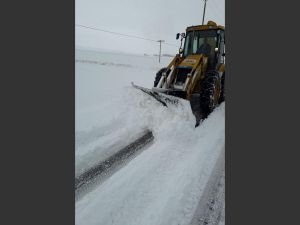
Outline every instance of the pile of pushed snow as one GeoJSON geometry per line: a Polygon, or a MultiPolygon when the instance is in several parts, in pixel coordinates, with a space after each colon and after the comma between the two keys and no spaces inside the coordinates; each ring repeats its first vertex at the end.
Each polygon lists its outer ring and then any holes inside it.
{"type": "Polygon", "coordinates": [[[126,114],[126,120],[130,123],[134,123],[140,126],[146,127],[152,131],[155,137],[162,137],[170,131],[172,131],[169,135],[173,135],[182,130],[194,130],[195,120],[191,110],[189,102],[180,98],[178,104],[174,104],[168,103],[168,107],[163,106],[163,105],[152,97],[145,93],[140,90],[136,89],[132,87],[127,87],[129,88],[124,89],[124,93],[122,101],[127,103],[125,108],[126,114]]]}
{"type": "Polygon", "coordinates": [[[196,138],[202,130],[206,130],[208,132],[216,132],[212,129],[211,131],[207,126],[209,120],[209,126],[216,127],[224,127],[224,119],[225,103],[223,103],[215,109],[213,113],[205,120],[203,122],[200,129],[194,127],[196,121],[191,109],[189,101],[181,99],[177,99],[179,100],[178,104],[174,104],[168,103],[168,107],[164,107],[161,103],[157,101],[152,97],[133,87],[124,88],[124,93],[121,101],[124,103],[122,115],[127,124],[135,124],[136,127],[146,128],[152,131],[156,141],[163,139],[171,139],[175,138],[192,140],[196,138]]]}

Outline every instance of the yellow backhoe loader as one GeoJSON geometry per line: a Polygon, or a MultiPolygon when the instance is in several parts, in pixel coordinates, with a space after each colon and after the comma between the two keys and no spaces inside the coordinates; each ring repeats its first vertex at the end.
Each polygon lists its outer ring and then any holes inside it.
{"type": "Polygon", "coordinates": [[[178,53],[166,68],[163,68],[158,71],[155,78],[153,88],[149,89],[132,84],[135,87],[150,95],[167,107],[169,102],[176,103],[176,98],[182,98],[190,101],[192,111],[196,118],[196,127],[211,113],[218,104],[225,100],[224,86],[225,84],[225,28],[212,21],[208,21],[207,25],[202,25],[187,27],[185,33],[178,33],[175,39],[181,39],[181,44],[178,53]],[[173,96],[170,98],[165,96],[173,96]],[[184,44],[182,49],[183,40],[184,44]]]}

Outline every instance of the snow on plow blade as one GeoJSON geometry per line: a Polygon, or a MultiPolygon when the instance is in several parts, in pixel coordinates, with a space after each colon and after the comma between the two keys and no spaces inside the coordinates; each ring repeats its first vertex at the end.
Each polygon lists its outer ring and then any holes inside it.
{"type": "Polygon", "coordinates": [[[166,95],[168,94],[159,93],[153,90],[136,85],[132,82],[131,81],[132,86],[137,89],[138,89],[152,97],[163,105],[163,106],[168,107],[168,105],[169,103],[177,105],[179,101],[177,97],[166,95]]]}

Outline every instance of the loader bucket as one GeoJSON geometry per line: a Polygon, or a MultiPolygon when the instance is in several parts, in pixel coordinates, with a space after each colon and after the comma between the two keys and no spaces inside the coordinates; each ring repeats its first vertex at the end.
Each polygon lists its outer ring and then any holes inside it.
{"type": "Polygon", "coordinates": [[[166,94],[156,92],[156,91],[143,87],[136,85],[132,82],[132,86],[137,89],[140,90],[145,93],[152,97],[163,105],[163,106],[168,107],[168,104],[178,104],[178,100],[179,101],[176,97],[166,95],[166,94]]]}

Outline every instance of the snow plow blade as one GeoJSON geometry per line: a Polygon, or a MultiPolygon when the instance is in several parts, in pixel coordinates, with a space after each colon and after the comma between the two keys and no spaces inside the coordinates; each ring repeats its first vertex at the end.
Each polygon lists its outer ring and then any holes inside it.
{"type": "MultiPolygon", "coordinates": [[[[179,103],[179,99],[185,100],[182,98],[174,96],[172,91],[166,90],[165,93],[158,92],[155,88],[151,89],[146,88],[136,85],[132,82],[131,83],[134,88],[135,88],[140,90],[153,98],[157,101],[161,103],[163,106],[168,107],[169,102],[170,103],[174,105],[178,105],[179,103]]],[[[205,118],[201,112],[201,109],[198,100],[199,96],[194,94],[192,97],[190,102],[192,111],[196,119],[196,122],[195,127],[198,127],[202,122],[205,118]]]]}
{"type": "Polygon", "coordinates": [[[179,101],[176,97],[172,96],[169,96],[165,94],[159,93],[150,89],[146,88],[136,85],[132,82],[131,81],[132,86],[137,89],[138,89],[152,97],[163,105],[163,106],[168,107],[168,106],[169,103],[177,105],[179,101]]]}

